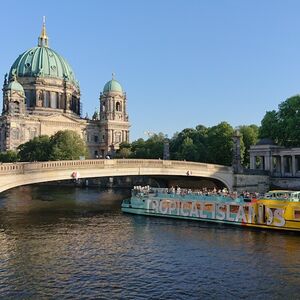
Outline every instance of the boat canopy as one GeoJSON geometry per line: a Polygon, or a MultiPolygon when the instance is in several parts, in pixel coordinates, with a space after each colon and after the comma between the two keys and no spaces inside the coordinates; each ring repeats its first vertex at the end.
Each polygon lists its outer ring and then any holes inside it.
{"type": "Polygon", "coordinates": [[[273,190],[275,191],[270,191],[264,196],[268,199],[275,200],[289,201],[296,202],[300,202],[300,191],[279,190],[278,190],[273,190]]]}

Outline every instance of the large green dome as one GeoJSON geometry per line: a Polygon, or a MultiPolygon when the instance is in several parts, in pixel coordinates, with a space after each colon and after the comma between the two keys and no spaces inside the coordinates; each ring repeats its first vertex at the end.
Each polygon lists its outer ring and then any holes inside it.
{"type": "Polygon", "coordinates": [[[119,92],[121,93],[123,92],[122,87],[120,83],[114,79],[113,79],[109,81],[105,84],[105,85],[103,89],[103,93],[106,93],[111,91],[115,92],[119,92]]]}
{"type": "Polygon", "coordinates": [[[9,77],[11,78],[14,73],[18,77],[49,77],[54,78],[65,79],[78,86],[78,82],[76,81],[74,73],[67,61],[53,50],[45,46],[39,46],[30,49],[21,54],[16,60],[13,64],[10,70],[9,77]]]}

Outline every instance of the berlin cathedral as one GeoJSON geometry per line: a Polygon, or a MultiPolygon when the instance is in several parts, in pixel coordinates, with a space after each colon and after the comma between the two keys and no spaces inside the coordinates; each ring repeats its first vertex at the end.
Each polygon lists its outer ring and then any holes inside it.
{"type": "Polygon", "coordinates": [[[21,54],[14,62],[8,74],[5,75],[3,87],[3,108],[0,120],[0,151],[15,150],[20,145],[40,135],[53,135],[58,131],[67,129],[76,131],[86,142],[90,158],[111,156],[119,147],[120,143],[129,141],[129,124],[127,112],[127,99],[120,83],[113,78],[105,84],[103,90],[100,94],[100,110],[94,114],[92,119],[81,117],[80,87],[71,67],[65,59],[49,47],[46,31],[45,22],[43,22],[42,32],[38,39],[38,46],[30,49],[21,54]]]}

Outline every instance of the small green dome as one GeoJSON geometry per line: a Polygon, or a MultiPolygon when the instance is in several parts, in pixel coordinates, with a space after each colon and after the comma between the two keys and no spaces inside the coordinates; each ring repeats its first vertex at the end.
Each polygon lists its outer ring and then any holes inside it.
{"type": "Polygon", "coordinates": [[[24,96],[24,90],[22,85],[14,78],[13,79],[8,85],[6,89],[7,90],[11,90],[19,92],[23,94],[24,96]]]}
{"type": "Polygon", "coordinates": [[[53,50],[47,47],[42,46],[38,46],[30,49],[21,54],[16,60],[13,64],[10,70],[9,77],[10,79],[13,73],[15,73],[17,77],[45,77],[65,79],[78,87],[78,82],[76,81],[74,73],[72,69],[65,59],[53,50]]]}
{"type": "Polygon", "coordinates": [[[120,83],[114,79],[113,79],[109,81],[105,84],[105,85],[103,89],[103,93],[105,93],[110,92],[110,91],[123,93],[122,87],[120,83]]]}

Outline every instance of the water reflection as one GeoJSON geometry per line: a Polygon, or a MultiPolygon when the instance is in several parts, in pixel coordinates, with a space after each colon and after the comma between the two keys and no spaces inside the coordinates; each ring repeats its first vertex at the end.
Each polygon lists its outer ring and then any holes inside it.
{"type": "Polygon", "coordinates": [[[122,191],[87,189],[79,189],[71,187],[34,186],[15,189],[2,194],[0,201],[0,297],[5,298],[71,298],[134,299],[138,298],[169,299],[180,298],[197,299],[204,297],[212,299],[237,298],[294,298],[299,295],[300,240],[298,235],[275,232],[251,230],[204,223],[129,215],[125,215],[120,212],[121,199],[128,196],[122,191]]]}

